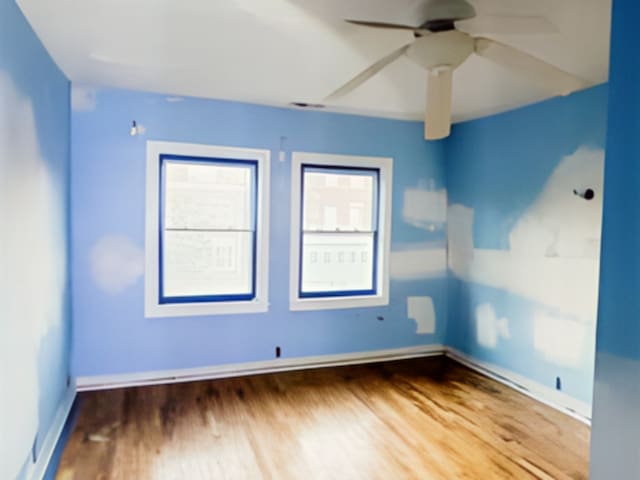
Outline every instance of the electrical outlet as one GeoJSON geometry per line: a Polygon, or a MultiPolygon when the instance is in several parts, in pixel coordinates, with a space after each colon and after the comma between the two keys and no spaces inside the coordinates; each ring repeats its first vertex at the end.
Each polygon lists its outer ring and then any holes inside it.
{"type": "Polygon", "coordinates": [[[280,346],[276,346],[275,351],[276,358],[280,358],[281,356],[281,348],[280,346]]]}

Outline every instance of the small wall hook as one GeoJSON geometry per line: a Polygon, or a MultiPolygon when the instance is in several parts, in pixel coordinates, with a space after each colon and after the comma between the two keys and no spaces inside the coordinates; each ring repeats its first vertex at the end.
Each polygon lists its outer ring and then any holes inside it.
{"type": "Polygon", "coordinates": [[[145,132],[145,127],[141,124],[140,124],[135,120],[133,120],[131,126],[130,130],[130,134],[133,138],[133,136],[143,135],[145,132]]]}
{"type": "Polygon", "coordinates": [[[574,195],[576,195],[586,200],[591,200],[594,198],[595,194],[594,190],[590,188],[587,188],[587,189],[583,191],[579,191],[575,189],[573,191],[574,195]]]}

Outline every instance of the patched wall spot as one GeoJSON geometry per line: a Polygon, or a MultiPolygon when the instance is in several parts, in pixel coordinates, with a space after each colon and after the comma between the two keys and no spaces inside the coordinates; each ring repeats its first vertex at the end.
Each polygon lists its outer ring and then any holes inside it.
{"type": "Polygon", "coordinates": [[[509,323],[507,318],[498,318],[492,305],[488,303],[483,303],[476,308],[476,337],[478,344],[486,348],[496,348],[500,338],[505,339],[510,339],[509,323]]]}
{"type": "Polygon", "coordinates": [[[431,334],[435,333],[436,323],[436,318],[434,306],[432,298],[428,296],[409,296],[407,299],[407,305],[408,317],[416,322],[416,334],[431,334]]]}
{"type": "Polygon", "coordinates": [[[100,288],[109,294],[117,294],[134,284],[144,273],[144,259],[143,250],[134,244],[128,237],[120,235],[108,235],[98,240],[91,250],[90,257],[91,271],[93,279],[100,288]]]}

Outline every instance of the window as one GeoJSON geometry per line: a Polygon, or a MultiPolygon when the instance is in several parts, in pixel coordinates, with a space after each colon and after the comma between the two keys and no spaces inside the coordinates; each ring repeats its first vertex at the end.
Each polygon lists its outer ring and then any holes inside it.
{"type": "Polygon", "coordinates": [[[301,185],[302,207],[300,256],[301,260],[299,294],[302,298],[337,296],[372,295],[376,293],[376,250],[378,231],[377,213],[379,196],[378,191],[379,170],[328,167],[303,164],[301,185]],[[316,261],[321,256],[322,262],[316,261]]]}
{"type": "Polygon", "coordinates": [[[294,153],[292,164],[292,235],[290,309],[297,310],[374,306],[388,304],[388,262],[390,237],[391,159],[299,153],[294,153]]]}
{"type": "Polygon", "coordinates": [[[147,142],[147,217],[145,305],[146,316],[175,316],[226,313],[259,312],[267,309],[266,288],[267,223],[265,218],[268,198],[266,190],[267,186],[269,152],[264,151],[161,142],[147,142]]]}
{"type": "Polygon", "coordinates": [[[252,300],[255,296],[255,271],[254,267],[256,231],[256,186],[257,162],[250,160],[227,160],[189,157],[163,154],[160,158],[161,179],[160,190],[160,215],[159,250],[160,268],[159,303],[179,303],[236,300],[252,300]]]}

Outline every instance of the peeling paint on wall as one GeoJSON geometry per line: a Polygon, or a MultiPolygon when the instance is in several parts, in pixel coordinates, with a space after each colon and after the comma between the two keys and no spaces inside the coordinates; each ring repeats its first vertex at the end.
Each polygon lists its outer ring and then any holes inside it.
{"type": "Polygon", "coordinates": [[[435,333],[436,325],[436,318],[434,306],[432,298],[427,296],[411,296],[407,298],[407,304],[408,318],[413,319],[416,323],[416,334],[431,334],[435,333]]]}

